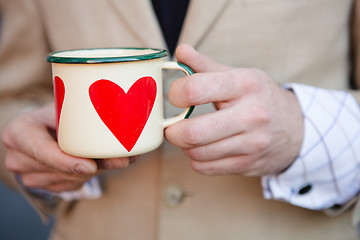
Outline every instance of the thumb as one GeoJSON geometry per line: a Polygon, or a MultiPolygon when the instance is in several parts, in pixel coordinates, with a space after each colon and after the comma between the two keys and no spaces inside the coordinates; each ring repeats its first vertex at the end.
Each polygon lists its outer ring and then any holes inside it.
{"type": "Polygon", "coordinates": [[[178,46],[176,50],[175,55],[178,61],[188,66],[195,72],[216,72],[228,70],[231,68],[227,66],[219,63],[218,63],[207,56],[202,54],[195,50],[192,46],[186,44],[182,44],[178,46]]]}

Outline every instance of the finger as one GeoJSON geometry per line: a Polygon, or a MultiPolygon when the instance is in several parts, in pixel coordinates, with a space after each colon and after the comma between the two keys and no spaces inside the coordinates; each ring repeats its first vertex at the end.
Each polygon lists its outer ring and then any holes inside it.
{"type": "Polygon", "coordinates": [[[208,144],[239,134],[251,127],[253,123],[249,117],[249,115],[240,114],[233,109],[229,108],[218,111],[197,116],[174,124],[165,129],[165,137],[173,145],[183,148],[191,148],[208,144]]]}
{"type": "Polygon", "coordinates": [[[79,190],[84,184],[84,182],[75,183],[73,182],[62,182],[64,183],[55,184],[48,186],[45,188],[44,189],[51,192],[56,193],[61,193],[65,191],[72,191],[79,190]]]}
{"type": "Polygon", "coordinates": [[[246,134],[239,134],[219,141],[197,147],[187,149],[183,149],[184,153],[192,159],[198,161],[212,161],[242,155],[250,155],[259,157],[263,153],[264,149],[267,149],[269,145],[269,139],[265,135],[263,136],[250,134],[244,133],[246,134]]]}
{"type": "Polygon", "coordinates": [[[35,172],[46,172],[53,171],[53,169],[46,165],[42,164],[39,162],[20,152],[10,149],[8,149],[7,152],[5,160],[5,165],[8,170],[14,173],[18,173],[35,172]]]}
{"type": "Polygon", "coordinates": [[[114,158],[112,159],[98,159],[96,160],[98,167],[98,169],[105,169],[109,170],[120,169],[128,167],[130,163],[129,158],[114,158]]]}
{"type": "Polygon", "coordinates": [[[60,150],[56,142],[50,139],[45,142],[38,142],[36,147],[36,143],[34,143],[33,148],[34,149],[33,153],[33,157],[37,159],[38,161],[51,167],[67,173],[73,174],[88,175],[94,174],[97,170],[97,166],[95,162],[90,159],[74,157],[66,154],[60,150]]]}
{"type": "Polygon", "coordinates": [[[62,174],[50,172],[43,172],[39,173],[25,173],[20,175],[22,182],[26,187],[33,188],[38,188],[45,189],[50,186],[53,185],[64,183],[68,183],[77,184],[85,182],[93,176],[91,176],[83,177],[71,175],[62,174]]]}
{"type": "Polygon", "coordinates": [[[195,71],[193,72],[208,72],[223,71],[228,70],[231,68],[227,66],[216,62],[209,57],[198,52],[191,46],[190,45],[182,44],[177,47],[175,54],[178,61],[187,65],[195,71]]]}
{"type": "Polygon", "coordinates": [[[247,155],[240,155],[232,157],[213,161],[204,162],[192,160],[191,165],[194,170],[199,173],[207,175],[222,175],[237,174],[241,174],[245,176],[261,176],[261,173],[257,171],[254,165],[254,160],[251,156],[247,155]]]}
{"type": "Polygon", "coordinates": [[[30,111],[14,120],[7,126],[2,135],[2,140],[7,147],[8,148],[16,149],[31,158],[35,159],[41,163],[51,167],[55,169],[74,174],[91,174],[95,173],[97,169],[96,164],[93,160],[72,157],[62,152],[59,148],[55,140],[50,133],[47,125],[43,122],[47,115],[53,113],[47,105],[46,107],[38,110],[30,111]]]}
{"type": "Polygon", "coordinates": [[[38,116],[42,116],[41,117],[39,120],[51,129],[55,130],[56,126],[55,113],[55,109],[54,102],[49,102],[51,103],[48,103],[41,108],[40,108],[35,111],[39,112],[38,116]]]}
{"type": "Polygon", "coordinates": [[[61,171],[74,174],[94,174],[97,169],[96,163],[92,159],[79,158],[68,155],[61,151],[57,143],[50,134],[48,130],[45,125],[36,123],[32,123],[27,126],[27,131],[22,131],[22,135],[19,135],[16,144],[16,149],[22,149],[24,154],[27,154],[41,163],[61,171]]]}
{"type": "Polygon", "coordinates": [[[194,105],[198,105],[215,102],[225,102],[240,98],[240,97],[254,89],[259,89],[261,85],[257,78],[255,71],[244,69],[236,69],[223,72],[199,73],[193,74],[193,75],[177,79],[173,81],[169,90],[169,99],[174,106],[183,107],[194,105]]]}

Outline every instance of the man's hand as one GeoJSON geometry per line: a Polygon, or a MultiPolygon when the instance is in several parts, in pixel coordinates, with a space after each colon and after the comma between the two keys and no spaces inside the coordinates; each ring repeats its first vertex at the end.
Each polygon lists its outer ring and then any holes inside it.
{"type": "Polygon", "coordinates": [[[6,152],[5,165],[8,170],[19,175],[24,185],[31,188],[39,188],[58,193],[59,192],[79,189],[85,182],[105,169],[117,169],[129,166],[129,158],[96,160],[74,157],[66,154],[60,150],[55,139],[55,114],[53,102],[41,108],[29,111],[21,115],[10,123],[5,129],[2,135],[2,140],[6,148],[6,152]]]}
{"type": "Polygon", "coordinates": [[[205,114],[181,121],[165,129],[165,136],[169,142],[181,148],[192,160],[192,167],[198,172],[211,175],[230,174],[241,174],[249,176],[260,176],[279,173],[285,169],[294,161],[300,150],[303,137],[303,119],[300,107],[295,95],[290,91],[282,88],[277,84],[265,73],[256,69],[233,68],[217,63],[208,57],[199,53],[189,46],[183,44],[177,48],[176,55],[178,61],[190,66],[196,74],[175,80],[172,84],[169,93],[169,99],[175,106],[180,107],[210,103],[214,103],[217,111],[205,114]]]}

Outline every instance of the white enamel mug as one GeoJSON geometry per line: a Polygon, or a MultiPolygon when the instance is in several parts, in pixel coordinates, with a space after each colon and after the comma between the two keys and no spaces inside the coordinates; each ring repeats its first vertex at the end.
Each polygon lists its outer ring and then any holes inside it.
{"type": "Polygon", "coordinates": [[[193,107],[187,108],[183,113],[171,118],[164,119],[163,108],[163,94],[162,69],[179,69],[188,75],[192,74],[191,69],[183,64],[162,60],[167,54],[165,50],[145,48],[102,48],[100,49],[83,49],[55,52],[48,55],[47,60],[52,63],[52,69],[57,125],[57,134],[59,147],[66,153],[75,156],[90,158],[113,158],[139,155],[153,150],[160,146],[164,138],[164,128],[187,117],[191,114],[193,107]]]}

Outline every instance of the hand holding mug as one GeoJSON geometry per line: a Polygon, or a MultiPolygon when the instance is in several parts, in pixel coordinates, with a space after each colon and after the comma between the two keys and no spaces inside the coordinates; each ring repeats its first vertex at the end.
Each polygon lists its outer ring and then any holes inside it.
{"type": "Polygon", "coordinates": [[[13,120],[4,130],[2,136],[2,140],[6,148],[5,164],[7,169],[12,172],[19,175],[24,185],[30,188],[39,188],[55,192],[59,192],[79,189],[82,185],[92,177],[100,173],[104,169],[119,169],[129,166],[129,158],[95,160],[91,159],[75,157],[69,155],[60,150],[55,138],[55,117],[54,104],[50,103],[40,108],[31,110],[22,114],[13,120]]]}
{"type": "Polygon", "coordinates": [[[43,107],[26,112],[15,119],[6,127],[2,136],[2,140],[7,149],[5,164],[8,170],[19,175],[24,185],[31,188],[40,188],[54,192],[59,192],[78,189],[92,177],[98,174],[104,169],[118,169],[126,167],[140,154],[153,150],[160,145],[163,139],[163,128],[191,115],[192,107],[187,108],[181,115],[168,119],[163,119],[162,102],[162,84],[161,70],[165,68],[181,70],[188,74],[192,73],[190,69],[181,64],[161,60],[166,54],[165,50],[153,49],[117,49],[88,49],[67,51],[52,53],[47,57],[53,66],[53,76],[55,104],[51,103],[43,107]]]}
{"type": "Polygon", "coordinates": [[[303,119],[300,107],[295,96],[291,91],[283,89],[277,84],[265,73],[256,69],[249,69],[233,68],[217,63],[208,57],[197,52],[190,46],[183,45],[177,48],[176,55],[177,59],[191,67],[195,71],[193,75],[175,80],[170,87],[169,98],[174,106],[182,107],[190,105],[198,105],[213,102],[217,111],[201,115],[175,124],[165,130],[165,136],[169,142],[182,148],[186,154],[192,159],[192,167],[198,172],[211,175],[226,174],[239,174],[257,176],[279,173],[288,167],[299,153],[303,137],[303,119]]]}

